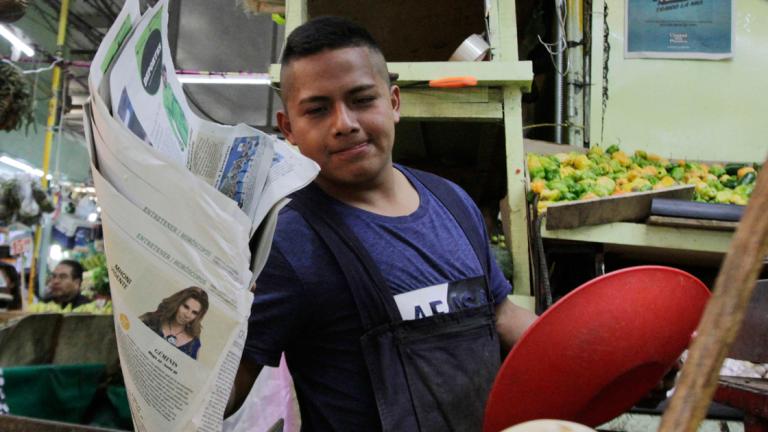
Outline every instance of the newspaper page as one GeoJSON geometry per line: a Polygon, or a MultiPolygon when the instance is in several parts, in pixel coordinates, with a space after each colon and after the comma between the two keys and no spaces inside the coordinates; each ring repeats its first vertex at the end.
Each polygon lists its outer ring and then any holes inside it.
{"type": "MultiPolygon", "coordinates": [[[[123,166],[110,168],[126,186],[145,200],[138,205],[123,197],[101,174],[94,164],[92,169],[102,214],[119,351],[136,430],[219,430],[223,412],[242,350],[251,298],[250,292],[246,289],[250,274],[241,253],[232,253],[247,247],[248,220],[244,214],[202,205],[213,201],[196,199],[207,194],[218,196],[220,205],[238,210],[234,204],[203,183],[198,190],[177,190],[178,201],[169,206],[161,189],[146,191],[151,185],[142,185],[130,171],[143,168],[149,179],[153,178],[152,171],[135,158],[122,158],[123,166]],[[161,313],[174,298],[181,298],[196,290],[199,294],[174,309],[175,314],[190,302],[192,309],[199,307],[199,333],[185,342],[181,339],[186,334],[165,334],[161,313]],[[199,223],[220,220],[241,232],[240,246],[217,253],[223,243],[217,232],[199,223]],[[181,341],[169,343],[170,335],[181,341]],[[188,218],[188,214],[199,214],[197,218],[188,218]]],[[[99,123],[88,106],[92,121],[87,122],[90,136],[97,149],[93,152],[102,168],[118,164],[109,157],[109,143],[121,143],[124,138],[98,129],[99,123]]],[[[133,145],[137,149],[148,151],[144,145],[133,145]]],[[[190,181],[198,180],[187,172],[190,181]]]]}
{"type": "Polygon", "coordinates": [[[138,0],[126,0],[124,5],[121,11],[118,15],[113,26],[108,30],[103,42],[92,60],[92,66],[89,72],[89,79],[97,87],[99,86],[105,73],[110,69],[115,58],[121,49],[125,40],[132,32],[135,24],[141,16],[138,0]]]}
{"type": "Polygon", "coordinates": [[[199,119],[193,115],[185,98],[179,97],[182,93],[179,81],[172,79],[175,74],[170,57],[165,29],[167,25],[167,2],[158,2],[153,8],[149,9],[135,27],[133,33],[123,45],[120,56],[116,59],[109,75],[109,82],[112,110],[129,128],[138,137],[162,153],[185,166],[192,132],[198,128],[199,119]]]}
{"type": "Polygon", "coordinates": [[[300,154],[297,150],[283,141],[275,139],[274,146],[274,153],[265,183],[262,195],[254,214],[257,219],[261,220],[278,201],[286,195],[286,191],[297,191],[308,184],[303,177],[295,175],[296,172],[311,172],[316,174],[319,170],[316,163],[300,154]]]}
{"type": "MultiPolygon", "coordinates": [[[[177,239],[179,235],[173,219],[159,225],[145,211],[121,197],[94,168],[94,178],[101,206],[110,277],[119,353],[135,427],[140,431],[210,431],[220,430],[224,410],[239,362],[247,329],[250,293],[228,274],[214,266],[207,265],[203,256],[177,239]],[[181,331],[172,330],[177,323],[184,324],[181,331]],[[240,293],[238,297],[230,297],[230,293],[240,293]]],[[[186,233],[196,237],[203,245],[207,244],[204,232],[186,233]]]]}
{"type": "Polygon", "coordinates": [[[187,168],[236,202],[252,218],[254,230],[266,213],[257,211],[260,205],[260,196],[270,168],[274,139],[261,131],[243,124],[235,126],[225,126],[199,118],[189,107],[174,69],[167,41],[167,1],[161,1],[146,13],[122,48],[122,54],[114,63],[108,78],[112,110],[131,131],[148,145],[187,168]]]}
{"type": "Polygon", "coordinates": [[[202,120],[191,112],[174,72],[166,40],[167,0],[162,0],[140,17],[137,0],[127,0],[113,27],[108,32],[93,61],[89,81],[91,97],[84,110],[86,136],[99,203],[101,207],[119,353],[135,427],[139,431],[221,431],[223,413],[243,350],[252,295],[249,290],[268,254],[279,210],[287,201],[286,196],[312,181],[320,168],[280,140],[245,125],[225,126],[202,120]]]}
{"type": "Polygon", "coordinates": [[[160,223],[167,219],[167,214],[158,213],[158,209],[165,209],[165,213],[195,215],[197,217],[183,217],[178,225],[184,232],[209,231],[217,233],[217,240],[203,249],[193,237],[181,236],[180,240],[185,241],[191,248],[199,248],[211,259],[211,264],[224,266],[230,261],[234,263],[226,269],[245,284],[250,278],[240,270],[248,267],[249,249],[247,243],[249,236],[250,221],[234,203],[172,161],[166,160],[145,146],[116,120],[109,115],[103,103],[94,97],[90,106],[93,119],[92,133],[98,149],[96,161],[103,176],[113,181],[114,188],[124,197],[141,208],[147,208],[146,212],[160,223]],[[173,182],[168,179],[185,180],[173,182]]]}

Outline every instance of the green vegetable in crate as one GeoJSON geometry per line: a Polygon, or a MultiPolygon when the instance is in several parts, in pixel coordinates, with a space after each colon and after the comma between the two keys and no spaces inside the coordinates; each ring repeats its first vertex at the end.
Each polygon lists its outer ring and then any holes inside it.
{"type": "Polygon", "coordinates": [[[541,200],[546,201],[558,201],[560,198],[562,194],[560,190],[558,190],[544,189],[540,194],[541,200]]]}
{"type": "Polygon", "coordinates": [[[755,185],[756,184],[752,183],[750,184],[740,185],[735,188],[734,189],[734,193],[746,199],[748,199],[751,195],[754,189],[755,185]]]}
{"type": "Polygon", "coordinates": [[[541,161],[545,174],[545,178],[548,180],[552,180],[558,177],[560,164],[556,158],[552,157],[544,158],[541,161]]]}
{"type": "Polygon", "coordinates": [[[723,174],[725,175],[720,176],[719,181],[722,186],[726,188],[732,189],[736,187],[738,184],[738,178],[735,176],[731,176],[727,174],[723,174]]]}
{"type": "Polygon", "coordinates": [[[705,181],[706,185],[715,190],[716,191],[720,191],[725,189],[725,186],[720,182],[718,178],[711,174],[709,174],[706,179],[705,181]]]}
{"type": "Polygon", "coordinates": [[[731,163],[726,165],[724,169],[728,175],[733,175],[731,176],[737,175],[738,170],[747,166],[747,164],[743,163],[731,163]]]}
{"type": "Polygon", "coordinates": [[[590,191],[599,197],[603,197],[611,195],[615,190],[616,186],[616,182],[608,177],[602,176],[597,179],[594,186],[590,191]]]}
{"type": "Polygon", "coordinates": [[[675,166],[669,172],[671,176],[674,180],[679,182],[682,181],[685,175],[685,168],[681,166],[675,166]]]}
{"type": "Polygon", "coordinates": [[[629,156],[615,144],[604,150],[597,146],[591,148],[586,154],[575,152],[550,155],[528,155],[528,164],[531,181],[531,192],[539,194],[539,210],[544,210],[551,202],[599,198],[617,194],[661,189],[679,184],[695,185],[694,199],[698,201],[737,204],[745,204],[752,192],[759,168],[756,164],[732,163],[727,165],[698,163],[681,160],[672,162],[658,155],[639,150],[629,156]]]}
{"type": "Polygon", "coordinates": [[[712,164],[709,169],[709,173],[718,177],[722,176],[722,175],[726,174],[726,172],[723,166],[719,164],[712,164]]]}
{"type": "MultiPolygon", "coordinates": [[[[738,185],[748,185],[754,183],[756,179],[756,174],[753,168],[749,167],[750,168],[744,168],[741,170],[744,170],[743,174],[738,176],[739,180],[738,181],[738,185]]],[[[740,174],[743,171],[739,170],[740,174]]]]}
{"type": "Polygon", "coordinates": [[[697,193],[699,197],[703,198],[705,200],[710,200],[715,199],[719,191],[706,183],[702,182],[695,185],[695,193],[697,193]]]}
{"type": "Polygon", "coordinates": [[[559,191],[561,195],[563,195],[569,192],[568,187],[564,180],[560,179],[556,179],[558,180],[552,180],[547,182],[547,189],[554,191],[559,191]]]}
{"type": "Polygon", "coordinates": [[[545,171],[543,166],[541,162],[541,157],[537,155],[533,154],[527,154],[527,166],[529,175],[531,179],[537,179],[545,177],[545,171]]]}
{"type": "Polygon", "coordinates": [[[592,164],[587,155],[581,154],[572,159],[571,163],[576,169],[581,171],[585,170],[591,166],[592,164]]]}
{"type": "Polygon", "coordinates": [[[752,172],[751,172],[749,173],[748,173],[742,178],[738,181],[739,186],[745,185],[749,185],[755,183],[756,179],[756,173],[752,172]]]}

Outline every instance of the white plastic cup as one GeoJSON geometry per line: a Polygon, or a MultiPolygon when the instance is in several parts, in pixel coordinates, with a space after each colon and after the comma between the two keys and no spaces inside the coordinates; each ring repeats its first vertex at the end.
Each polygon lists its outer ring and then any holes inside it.
{"type": "Polygon", "coordinates": [[[491,47],[480,34],[473,34],[464,40],[451,56],[449,60],[452,61],[463,61],[467,62],[480,61],[485,57],[491,47]]]}
{"type": "Polygon", "coordinates": [[[595,430],[583,425],[571,422],[560,420],[542,419],[525,422],[503,430],[502,432],[595,432],[595,430]]]}

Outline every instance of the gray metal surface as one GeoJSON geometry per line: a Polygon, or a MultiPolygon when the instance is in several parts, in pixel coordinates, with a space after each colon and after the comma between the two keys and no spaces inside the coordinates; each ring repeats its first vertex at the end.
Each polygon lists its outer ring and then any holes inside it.
{"type": "Polygon", "coordinates": [[[742,360],[746,360],[755,363],[768,363],[768,280],[760,280],[757,284],[753,292],[751,300],[739,334],[734,344],[728,357],[742,360]]]}

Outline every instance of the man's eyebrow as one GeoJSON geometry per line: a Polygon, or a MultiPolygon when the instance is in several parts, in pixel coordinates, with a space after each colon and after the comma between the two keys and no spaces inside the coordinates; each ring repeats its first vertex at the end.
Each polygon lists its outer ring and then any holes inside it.
{"type": "Polygon", "coordinates": [[[327,102],[331,99],[330,98],[326,96],[310,96],[300,100],[298,103],[301,105],[302,104],[319,103],[327,102]]]}
{"type": "MultiPolygon", "coordinates": [[[[304,104],[321,103],[325,103],[331,100],[331,98],[327,96],[322,96],[319,95],[315,96],[309,96],[299,100],[298,104],[300,105],[304,104]]],[[[348,95],[355,95],[359,93],[371,90],[376,88],[376,84],[365,84],[354,87],[345,93],[348,95]]]]}
{"type": "Polygon", "coordinates": [[[346,93],[352,95],[369,90],[376,87],[375,84],[366,84],[364,85],[356,86],[346,93]]]}

